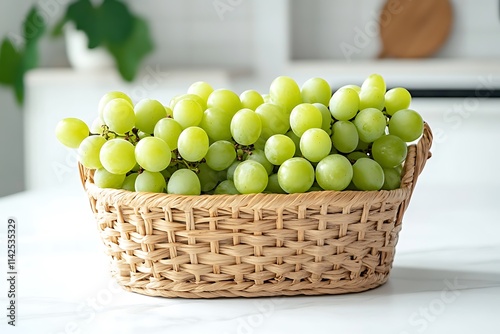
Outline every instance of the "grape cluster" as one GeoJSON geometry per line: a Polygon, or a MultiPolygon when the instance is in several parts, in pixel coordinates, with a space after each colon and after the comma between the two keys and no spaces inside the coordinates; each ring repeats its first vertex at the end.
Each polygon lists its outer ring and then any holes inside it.
{"type": "Polygon", "coordinates": [[[378,74],[371,74],[359,85],[346,85],[333,92],[326,79],[314,77],[308,80],[300,87],[291,77],[281,76],[274,79],[267,94],[248,89],[239,95],[228,89],[214,89],[209,83],[200,81],[192,84],[185,94],[173,97],[167,106],[154,99],[143,99],[134,104],[125,93],[117,91],[108,92],[99,100],[97,117],[91,126],[76,118],[64,118],[56,126],[56,137],[65,146],[77,149],[80,163],[87,168],[95,170],[94,181],[98,187],[186,195],[215,194],[292,193],[327,190],[391,190],[400,187],[402,165],[406,158],[408,143],[415,141],[422,135],[424,122],[420,114],[410,108],[411,95],[405,88],[399,87],[387,90],[384,78],[378,74]]]}

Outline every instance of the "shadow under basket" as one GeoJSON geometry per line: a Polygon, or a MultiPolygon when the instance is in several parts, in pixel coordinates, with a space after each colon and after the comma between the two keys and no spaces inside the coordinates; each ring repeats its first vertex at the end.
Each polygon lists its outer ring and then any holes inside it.
{"type": "Polygon", "coordinates": [[[111,273],[120,285],[127,290],[151,296],[198,298],[341,294],[364,291],[380,286],[388,280],[394,257],[402,220],[418,178],[431,154],[432,132],[426,123],[423,135],[416,144],[410,145],[403,170],[401,188],[389,191],[324,191],[299,194],[272,194],[183,196],[98,188],[93,182],[93,171],[80,166],[80,175],[94,213],[105,251],[109,257],[111,273]]]}

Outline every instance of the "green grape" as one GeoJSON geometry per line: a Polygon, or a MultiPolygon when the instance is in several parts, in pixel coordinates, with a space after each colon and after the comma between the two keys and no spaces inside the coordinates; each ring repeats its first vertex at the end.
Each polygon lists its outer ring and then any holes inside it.
{"type": "Polygon", "coordinates": [[[264,103],[271,103],[271,99],[270,94],[262,94],[262,97],[264,101],[264,103]]]}
{"type": "Polygon", "coordinates": [[[384,93],[386,92],[386,84],[384,78],[379,74],[376,73],[369,75],[363,82],[361,86],[361,91],[366,88],[369,87],[375,87],[377,88],[384,93]]]}
{"type": "Polygon", "coordinates": [[[262,103],[255,111],[260,117],[262,125],[261,137],[266,140],[271,136],[275,134],[282,134],[286,133],[289,129],[289,116],[282,107],[275,104],[269,103],[262,103]]]}
{"type": "Polygon", "coordinates": [[[198,96],[203,99],[206,103],[210,94],[214,91],[213,87],[208,83],[203,81],[198,81],[190,85],[187,91],[188,94],[193,94],[198,96]]]}
{"type": "Polygon", "coordinates": [[[419,113],[411,109],[404,109],[398,111],[390,118],[389,123],[389,133],[400,137],[403,141],[407,142],[411,142],[417,139],[422,135],[423,131],[424,123],[422,118],[419,113]]]}
{"type": "Polygon", "coordinates": [[[400,138],[394,135],[384,135],[373,142],[372,149],[372,153],[373,159],[379,163],[382,167],[389,168],[393,168],[399,165],[406,159],[407,153],[407,144],[400,138]]]}
{"type": "Polygon", "coordinates": [[[269,92],[271,102],[278,105],[282,106],[287,114],[290,114],[293,108],[303,102],[302,100],[300,88],[293,78],[285,76],[279,76],[272,81],[269,92]]]}
{"type": "Polygon", "coordinates": [[[270,175],[268,179],[268,184],[265,190],[263,191],[266,193],[282,194],[286,194],[286,193],[281,187],[279,184],[278,175],[277,173],[274,173],[270,175]]]}
{"type": "Polygon", "coordinates": [[[166,186],[166,182],[164,176],[159,172],[153,172],[145,170],[137,176],[135,181],[134,188],[135,186],[135,191],[140,192],[162,193],[165,192],[166,186]]]}
{"type": "Polygon", "coordinates": [[[312,162],[318,162],[327,156],[328,156],[331,150],[332,142],[329,135],[324,130],[317,128],[313,128],[305,131],[300,139],[300,148],[302,153],[305,158],[312,162]]]}
{"type": "Polygon", "coordinates": [[[267,160],[271,163],[275,165],[281,165],[285,161],[293,157],[295,153],[295,144],[291,138],[285,135],[281,134],[277,134],[270,137],[266,142],[264,150],[267,160]]]}
{"type": "Polygon", "coordinates": [[[338,121],[333,124],[332,129],[332,142],[334,147],[340,152],[345,153],[349,153],[355,150],[359,143],[359,137],[358,132],[356,126],[352,122],[348,121],[338,121]]]}
{"type": "Polygon", "coordinates": [[[155,126],[157,122],[163,118],[167,117],[167,113],[164,106],[160,102],[156,100],[146,98],[141,100],[136,104],[134,109],[135,113],[136,122],[135,127],[144,132],[148,134],[152,134],[155,126]]]}
{"type": "Polygon", "coordinates": [[[325,190],[321,188],[317,182],[314,182],[312,186],[306,191],[308,192],[321,191],[325,190]]]}
{"type": "Polygon", "coordinates": [[[198,95],[194,94],[182,94],[176,96],[172,99],[171,100],[169,106],[172,110],[173,111],[178,102],[183,101],[181,100],[188,99],[196,101],[201,107],[204,111],[207,107],[207,103],[203,98],[198,95]]]}
{"type": "Polygon", "coordinates": [[[261,164],[265,169],[268,175],[272,173],[274,166],[267,158],[265,154],[265,151],[258,149],[254,149],[246,158],[245,160],[252,160],[257,162],[261,164]]]}
{"type": "Polygon", "coordinates": [[[77,118],[64,118],[57,123],[55,130],[55,135],[59,142],[65,146],[69,148],[78,148],[82,141],[89,136],[89,128],[85,122],[77,118]]]}
{"type": "Polygon", "coordinates": [[[119,189],[121,188],[127,174],[115,174],[111,173],[104,168],[100,168],[95,170],[94,177],[94,183],[97,187],[102,188],[110,188],[119,189]]]}
{"type": "Polygon", "coordinates": [[[86,138],[82,141],[78,149],[78,157],[81,164],[87,168],[92,169],[97,169],[103,167],[99,157],[101,147],[106,143],[106,139],[103,137],[95,135],[86,138]]]}
{"type": "Polygon", "coordinates": [[[105,126],[105,124],[103,120],[100,118],[98,117],[94,119],[90,127],[90,132],[94,134],[102,135],[103,133],[103,126],[105,126]]]}
{"type": "Polygon", "coordinates": [[[306,103],[301,103],[294,108],[291,112],[289,120],[292,131],[299,137],[307,130],[311,128],[321,128],[322,124],[322,114],[320,110],[312,104],[306,103]]]}
{"type": "Polygon", "coordinates": [[[332,128],[332,120],[333,122],[332,116],[327,106],[324,105],[320,103],[313,103],[314,106],[318,108],[321,112],[322,116],[322,122],[321,129],[322,129],[330,135],[331,135],[332,131],[331,126],[332,128]]]}
{"type": "Polygon", "coordinates": [[[358,159],[363,158],[368,158],[368,156],[366,153],[358,151],[355,151],[350,153],[346,156],[348,160],[352,163],[356,162],[358,159]]]}
{"type": "Polygon", "coordinates": [[[228,141],[217,141],[211,144],[205,157],[207,165],[212,169],[216,171],[221,171],[227,169],[235,161],[236,157],[236,153],[235,149],[234,144],[228,141]]]}
{"type": "Polygon", "coordinates": [[[215,107],[220,108],[225,110],[232,116],[241,109],[242,109],[242,105],[240,99],[238,95],[232,91],[228,89],[224,89],[220,88],[222,89],[217,89],[212,92],[209,96],[207,102],[207,107],[210,108],[215,107]]]}
{"type": "Polygon", "coordinates": [[[203,118],[204,113],[202,107],[199,103],[194,100],[189,98],[186,98],[181,100],[176,103],[173,109],[173,119],[177,121],[181,125],[183,129],[187,128],[191,126],[198,126],[203,118]]]}
{"type": "Polygon", "coordinates": [[[388,115],[392,115],[400,110],[409,108],[411,101],[411,95],[408,90],[402,87],[397,87],[389,90],[385,93],[385,109],[388,115]]]}
{"type": "Polygon", "coordinates": [[[116,98],[120,98],[125,100],[130,103],[131,106],[133,106],[133,102],[130,97],[126,94],[120,91],[110,91],[102,96],[98,104],[98,112],[99,118],[103,119],[103,115],[106,104],[110,101],[116,98]]]}
{"type": "Polygon", "coordinates": [[[400,188],[401,182],[401,171],[395,168],[383,168],[384,176],[384,183],[381,189],[386,190],[392,190],[400,188]]]}
{"type": "Polygon", "coordinates": [[[384,183],[384,173],[382,167],[375,161],[371,159],[367,158],[359,158],[353,165],[353,175],[352,180],[357,189],[369,191],[370,190],[380,190],[384,183]]]}
{"type": "Polygon", "coordinates": [[[262,128],[262,123],[260,117],[257,113],[250,109],[246,108],[238,111],[233,117],[230,124],[230,128],[232,136],[236,142],[242,145],[250,145],[256,142],[259,138],[261,134],[262,128]]]}
{"type": "Polygon", "coordinates": [[[241,162],[242,161],[236,160],[229,166],[227,170],[227,174],[226,178],[229,180],[234,180],[234,172],[237,167],[241,162]]]}
{"type": "Polygon", "coordinates": [[[236,188],[233,181],[229,180],[223,180],[215,189],[214,194],[229,194],[231,195],[240,194],[236,188]]]}
{"type": "Polygon", "coordinates": [[[315,173],[316,179],[320,187],[325,190],[338,190],[336,191],[344,190],[352,180],[353,174],[353,169],[349,160],[341,154],[332,154],[323,159],[317,164],[315,173]]]}
{"type": "Polygon", "coordinates": [[[172,174],[167,185],[167,191],[169,194],[186,195],[201,195],[201,184],[199,179],[195,172],[189,169],[179,169],[172,174]]]}
{"type": "Polygon", "coordinates": [[[261,135],[257,141],[253,144],[254,149],[258,149],[264,151],[266,142],[266,139],[263,138],[261,133],[261,135]]]}
{"type": "Polygon", "coordinates": [[[345,85],[339,88],[338,90],[346,88],[352,89],[358,93],[358,95],[361,89],[361,87],[357,85],[352,84],[348,84],[346,85],[345,85]]]}
{"type": "Polygon", "coordinates": [[[135,191],[135,183],[137,178],[139,174],[137,173],[131,173],[125,177],[125,179],[121,187],[122,189],[134,192],[135,191]]]}
{"type": "Polygon", "coordinates": [[[255,90],[250,89],[245,91],[241,93],[239,97],[242,105],[242,108],[246,108],[251,109],[255,111],[260,105],[264,103],[264,100],[261,94],[255,90]]]}
{"type": "Polygon", "coordinates": [[[302,85],[301,90],[301,97],[303,102],[314,104],[315,103],[319,103],[328,107],[330,99],[332,95],[332,91],[328,82],[322,78],[315,77],[309,79],[302,85]]]}
{"type": "Polygon", "coordinates": [[[373,143],[368,143],[361,140],[360,139],[356,148],[357,151],[361,151],[365,152],[369,150],[371,148],[371,144],[373,143]]]}
{"type": "Polygon", "coordinates": [[[166,142],[171,150],[177,149],[177,145],[178,139],[183,129],[181,125],[177,121],[172,118],[161,118],[156,124],[153,132],[154,136],[161,139],[166,142]]]}
{"type": "Polygon", "coordinates": [[[236,168],[234,172],[234,184],[237,190],[242,194],[260,193],[264,191],[268,183],[268,174],[265,168],[261,164],[256,161],[252,160],[247,160],[240,163],[236,168]]]}
{"type": "Polygon", "coordinates": [[[202,128],[198,127],[189,127],[184,129],[180,135],[178,141],[178,151],[184,160],[191,162],[201,161],[205,156],[208,151],[209,147],[209,139],[207,134],[202,128]]]}
{"type": "Polygon", "coordinates": [[[332,115],[336,120],[340,120],[347,121],[355,117],[359,110],[360,100],[358,92],[351,88],[341,88],[334,93],[331,98],[329,102],[329,109],[332,115]]]}
{"type": "Polygon", "coordinates": [[[209,137],[212,141],[227,140],[231,140],[232,134],[231,136],[230,125],[232,117],[231,113],[223,109],[216,107],[212,107],[205,110],[204,114],[199,126],[204,129],[209,137]]]}
{"type": "Polygon", "coordinates": [[[171,150],[167,143],[161,139],[156,137],[148,137],[140,140],[137,144],[135,148],[135,158],[137,162],[143,168],[148,171],[155,172],[159,172],[163,170],[169,166],[171,159],[171,150]]]}
{"type": "Polygon", "coordinates": [[[105,105],[102,118],[111,131],[113,131],[119,134],[124,134],[132,130],[135,125],[136,121],[135,113],[133,107],[127,100],[120,98],[116,98],[111,100],[105,105]]]}
{"type": "Polygon", "coordinates": [[[284,191],[288,193],[303,193],[309,190],[314,183],[315,175],[313,167],[309,161],[300,157],[295,157],[285,161],[279,168],[278,173],[278,178],[279,184],[284,191]]]}
{"type": "Polygon", "coordinates": [[[297,157],[301,157],[302,155],[302,153],[300,149],[300,137],[299,137],[291,130],[284,134],[289,137],[294,142],[295,146],[295,152],[294,156],[297,157]]]}
{"type": "Polygon", "coordinates": [[[176,170],[177,170],[177,168],[173,170],[170,168],[168,168],[172,166],[170,166],[165,169],[161,171],[160,172],[165,179],[166,180],[168,180],[173,172],[176,170]]]}
{"type": "Polygon", "coordinates": [[[386,127],[387,122],[386,117],[381,111],[375,108],[368,108],[360,111],[355,118],[353,122],[356,127],[358,131],[359,139],[364,142],[370,143],[374,141],[380,137],[385,133],[386,127]]]}
{"type": "Polygon", "coordinates": [[[125,140],[121,139],[110,139],[104,143],[100,150],[99,158],[104,168],[111,173],[116,174],[125,174],[134,168],[136,164],[136,161],[134,152],[135,148],[133,144],[125,140]]]}
{"type": "Polygon", "coordinates": [[[216,171],[209,167],[207,163],[201,163],[198,167],[198,171],[197,175],[200,182],[201,190],[203,192],[208,192],[214,189],[217,185],[219,181],[219,177],[217,171],[216,171]]]}
{"type": "Polygon", "coordinates": [[[359,108],[361,110],[368,108],[375,108],[382,111],[384,107],[385,103],[385,92],[376,87],[369,86],[361,89],[359,96],[360,101],[359,108]]]}
{"type": "Polygon", "coordinates": [[[219,171],[217,171],[217,178],[218,182],[220,182],[226,180],[227,180],[227,169],[219,171]]]}

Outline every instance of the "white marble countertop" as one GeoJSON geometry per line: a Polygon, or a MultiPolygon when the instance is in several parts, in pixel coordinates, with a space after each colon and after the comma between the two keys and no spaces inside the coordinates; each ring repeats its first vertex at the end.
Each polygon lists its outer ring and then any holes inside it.
{"type": "Polygon", "coordinates": [[[417,333],[499,333],[498,317],[500,310],[500,218],[498,166],[500,159],[494,148],[500,143],[498,102],[482,103],[473,110],[465,100],[416,103],[416,108],[440,135],[435,137],[433,155],[420,179],[404,219],[392,271],[388,282],[379,288],[356,294],[327,296],[281,297],[277,298],[197,300],[155,298],[128,292],[118,288],[109,277],[107,263],[88,202],[76,176],[65,184],[52,188],[28,191],[0,199],[0,299],[1,316],[0,333],[139,333],[237,333],[298,333],[327,332],[412,334],[417,333]],[[6,310],[8,305],[6,227],[9,216],[18,222],[18,287],[16,328],[7,325],[6,310]],[[450,105],[466,106],[466,114],[451,109],[450,105]]]}

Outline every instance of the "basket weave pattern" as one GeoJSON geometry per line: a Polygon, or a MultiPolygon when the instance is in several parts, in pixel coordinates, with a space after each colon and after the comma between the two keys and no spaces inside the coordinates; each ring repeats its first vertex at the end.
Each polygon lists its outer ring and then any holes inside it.
{"type": "Polygon", "coordinates": [[[424,134],[417,144],[410,146],[404,166],[401,188],[389,191],[326,191],[297,194],[212,195],[190,196],[131,192],[122,190],[101,189],[93,184],[93,171],[80,166],[81,179],[90,201],[105,250],[111,261],[111,272],[119,284],[127,290],[151,296],[197,298],[335,294],[363,291],[380,286],[387,281],[391,269],[403,217],[418,177],[430,155],[432,136],[430,128],[425,123],[424,134]]]}

